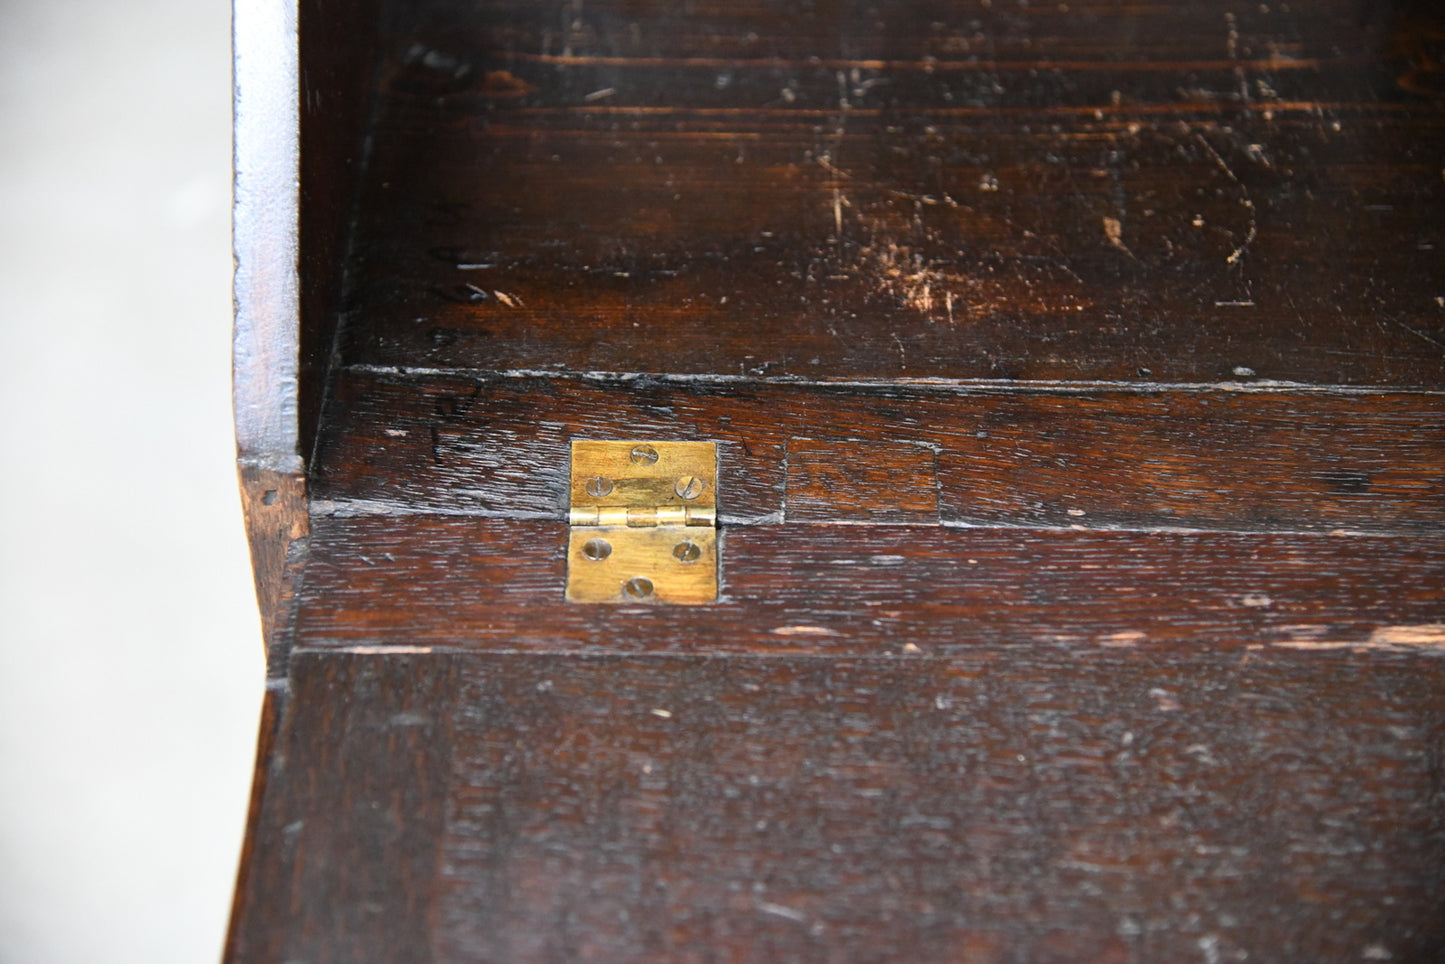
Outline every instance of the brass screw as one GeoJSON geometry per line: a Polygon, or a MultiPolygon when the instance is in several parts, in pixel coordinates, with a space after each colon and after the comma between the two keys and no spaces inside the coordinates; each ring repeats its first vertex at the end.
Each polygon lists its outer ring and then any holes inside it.
{"type": "Polygon", "coordinates": [[[584,557],[595,562],[603,561],[611,554],[612,548],[607,541],[600,539],[591,539],[584,544],[581,551],[584,557]]]}
{"type": "Polygon", "coordinates": [[[634,447],[630,453],[630,458],[633,463],[639,465],[651,465],[656,463],[659,459],[659,455],[657,451],[652,445],[641,444],[634,447]]]}
{"type": "Polygon", "coordinates": [[[673,549],[673,555],[680,561],[684,563],[691,563],[697,561],[701,555],[701,550],[698,545],[690,541],[684,541],[677,544],[673,549]]]}
{"type": "Polygon", "coordinates": [[[644,599],[652,595],[654,590],[653,583],[645,577],[634,577],[625,581],[623,585],[624,592],[629,596],[635,599],[644,599]]]}
{"type": "Polygon", "coordinates": [[[705,481],[695,476],[681,477],[675,482],[675,491],[678,496],[686,500],[694,500],[702,494],[706,487],[705,481]]]}
{"type": "Polygon", "coordinates": [[[588,494],[594,497],[602,497],[606,496],[612,492],[614,488],[613,480],[600,476],[589,480],[585,485],[585,489],[588,494]]]}

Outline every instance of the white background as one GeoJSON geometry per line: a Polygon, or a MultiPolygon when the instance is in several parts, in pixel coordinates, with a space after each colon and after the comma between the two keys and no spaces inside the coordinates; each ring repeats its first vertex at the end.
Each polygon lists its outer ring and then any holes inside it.
{"type": "Polygon", "coordinates": [[[230,13],[225,0],[0,0],[0,467],[0,962],[213,962],[220,954],[243,828],[263,680],[262,649],[236,491],[229,391],[230,13]]]}

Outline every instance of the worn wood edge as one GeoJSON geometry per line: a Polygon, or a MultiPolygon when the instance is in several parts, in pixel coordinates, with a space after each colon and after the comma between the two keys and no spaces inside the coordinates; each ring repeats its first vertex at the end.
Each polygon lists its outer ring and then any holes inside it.
{"type": "Polygon", "coordinates": [[[299,204],[300,86],[296,0],[233,0],[233,51],[234,173],[233,228],[235,336],[233,363],[233,388],[238,449],[243,457],[271,460],[287,468],[299,458],[299,204]]]}
{"type": "Polygon", "coordinates": [[[454,366],[391,365],[353,362],[341,366],[339,372],[366,377],[403,379],[436,377],[475,380],[483,384],[512,379],[546,379],[623,387],[636,383],[670,385],[754,387],[782,386],[807,388],[918,389],[950,390],[966,395],[1031,394],[1189,394],[1376,395],[1445,396],[1445,385],[1416,386],[1337,384],[1257,379],[1230,381],[1192,381],[1178,382],[1093,379],[1039,379],[900,377],[868,377],[813,378],[801,376],[732,375],[717,373],[632,372],[559,368],[524,369],[496,369],[454,366]]]}
{"type": "Polygon", "coordinates": [[[228,964],[241,961],[240,934],[241,924],[250,910],[247,900],[249,879],[257,847],[273,753],[281,722],[288,704],[289,686],[287,681],[278,680],[270,683],[265,689],[258,728],[258,737],[245,827],[222,960],[228,964]]]}
{"type": "Polygon", "coordinates": [[[280,471],[243,461],[237,467],[264,641],[268,657],[268,676],[285,676],[285,657],[290,645],[299,587],[304,570],[310,529],[306,476],[298,471],[280,471]]]}
{"type": "MultiPolygon", "coordinates": [[[[381,640],[371,644],[297,645],[291,652],[291,657],[336,656],[375,657],[420,656],[483,658],[492,657],[561,658],[581,660],[692,661],[815,661],[826,664],[838,662],[946,666],[961,663],[969,664],[1004,658],[1006,645],[995,645],[967,655],[913,653],[905,645],[900,652],[873,654],[854,651],[830,652],[781,647],[770,652],[700,651],[690,653],[596,648],[563,648],[543,650],[504,647],[480,649],[450,644],[415,645],[381,640]]],[[[1202,661],[1220,657],[1241,661],[1320,659],[1343,659],[1356,664],[1377,659],[1445,658],[1445,623],[1381,627],[1365,640],[1304,640],[1249,644],[1240,651],[1194,651],[1189,655],[1202,661]]],[[[1116,644],[1104,643],[1088,648],[1050,651],[1078,658],[1138,659],[1114,654],[1133,648],[1134,643],[1126,640],[1116,644]]],[[[1157,650],[1144,653],[1146,659],[1165,651],[1157,650]]]]}

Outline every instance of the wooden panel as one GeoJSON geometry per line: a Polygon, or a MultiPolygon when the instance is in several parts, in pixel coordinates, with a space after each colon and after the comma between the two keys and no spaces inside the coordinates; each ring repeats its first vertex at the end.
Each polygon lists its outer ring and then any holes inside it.
{"type": "MultiPolygon", "coordinates": [[[[334,417],[319,448],[317,498],[380,508],[565,519],[569,441],[573,438],[703,438],[720,443],[720,518],[730,523],[824,518],[815,500],[795,517],[785,504],[789,439],[923,446],[936,461],[939,517],[953,524],[1262,530],[1438,531],[1445,523],[1445,399],[1438,395],[1293,393],[1218,391],[1143,394],[1128,392],[986,393],[945,386],[768,385],[645,378],[615,380],[476,378],[351,372],[337,384],[334,417]]],[[[841,506],[833,519],[857,518],[854,510],[841,506]]]]}
{"type": "Polygon", "coordinates": [[[1365,13],[1353,2],[1241,7],[1166,2],[982,7],[960,4],[691,5],[618,3],[433,5],[406,16],[392,39],[376,130],[375,162],[358,224],[355,301],[342,355],[351,363],[500,370],[658,372],[847,378],[1110,379],[1156,383],[1257,379],[1421,387],[1443,384],[1445,325],[1435,280],[1445,274],[1445,184],[1438,174],[1445,134],[1436,103],[1400,86],[1411,67],[1396,37],[1420,26],[1365,13]]]}
{"type": "Polygon", "coordinates": [[[258,0],[234,4],[234,144],[233,233],[235,306],[233,388],[238,454],[261,469],[294,472],[301,468],[301,442],[298,422],[300,319],[297,271],[299,200],[296,187],[299,174],[299,82],[296,6],[288,0],[258,0]]]}
{"type": "Polygon", "coordinates": [[[368,661],[331,661],[322,672],[293,671],[287,712],[267,754],[268,773],[257,781],[266,796],[248,831],[252,851],[241,878],[226,959],[233,962],[425,961],[440,857],[436,849],[445,825],[450,784],[450,716],[457,689],[446,662],[428,663],[416,674],[378,674],[368,661]]]}
{"type": "Polygon", "coordinates": [[[250,876],[260,865],[255,855],[263,828],[261,823],[266,796],[267,778],[271,767],[276,737],[288,696],[284,686],[268,686],[263,699],[258,730],[258,743],[248,810],[245,838],[242,844],[236,887],[232,897],[231,916],[223,958],[227,962],[242,961],[241,949],[246,940],[242,929],[256,930],[258,923],[254,906],[250,904],[250,876]]]}
{"type": "Polygon", "coordinates": [[[794,438],[786,443],[786,489],[784,495],[788,517],[795,521],[837,521],[936,524],[940,521],[936,452],[925,446],[874,439],[866,441],[824,441],[794,438]]]}
{"type": "Polygon", "coordinates": [[[800,960],[982,961],[1427,960],[1441,947],[1445,844],[1438,808],[1438,759],[1445,746],[1445,661],[1376,654],[1104,655],[1089,659],[1038,647],[950,660],[668,659],[299,655],[262,830],[242,959],[327,961],[800,960]],[[287,906],[262,936],[260,908],[287,906]]]}
{"type": "Polygon", "coordinates": [[[301,0],[295,4],[298,12],[300,139],[299,164],[299,392],[300,454],[311,455],[336,338],[343,296],[345,263],[366,154],[367,129],[374,109],[381,0],[301,0]]]}
{"type": "Polygon", "coordinates": [[[235,331],[233,380],[240,483],[262,621],[272,669],[283,674],[291,585],[298,576],[307,523],[305,462],[313,452],[336,335],[346,249],[361,172],[364,134],[374,96],[378,1],[341,4],[332,0],[235,0],[235,331]],[[344,8],[348,31],[329,29],[344,8]]]}
{"type": "MultiPolygon", "coordinates": [[[[570,0],[481,0],[461,5],[454,0],[413,0],[406,5],[410,21],[401,27],[434,42],[469,43],[474,66],[482,55],[568,66],[646,67],[670,73],[694,66],[764,65],[799,70],[817,64],[828,70],[876,61],[920,71],[1056,69],[1106,73],[1191,73],[1233,78],[1235,68],[1316,74],[1326,66],[1357,83],[1369,79],[1382,42],[1400,21],[1429,14],[1421,2],[1373,9],[1354,0],[1314,0],[1306,4],[1229,7],[1220,4],[1151,0],[1125,5],[1099,0],[1067,4],[1005,4],[941,0],[814,0],[802,6],[777,0],[695,0],[682,7],[667,0],[606,0],[578,5],[570,0]]],[[[726,96],[743,78],[717,85],[712,75],[706,84],[716,97],[726,96]]],[[[1220,82],[1217,101],[1243,96],[1237,86],[1220,82]]],[[[837,89],[830,87],[824,106],[836,106],[837,89]]],[[[1038,99],[1039,105],[1066,95],[1038,99]]],[[[991,90],[995,99],[1010,92],[991,90]]]]}
{"type": "Polygon", "coordinates": [[[1344,648],[1445,652],[1445,539],[950,529],[935,527],[823,525],[721,529],[721,597],[714,606],[601,608],[563,604],[567,527],[559,523],[409,515],[318,518],[298,617],[301,646],[364,647],[388,643],[474,650],[937,655],[967,653],[988,646],[1041,647],[1090,655],[1114,648],[1155,651],[1344,648]]]}
{"type": "Polygon", "coordinates": [[[337,328],[344,264],[363,163],[365,133],[375,95],[380,0],[341,3],[336,0],[237,0],[235,6],[235,198],[234,217],[236,318],[234,380],[238,449],[247,463],[268,470],[294,472],[313,448],[337,328]]]}

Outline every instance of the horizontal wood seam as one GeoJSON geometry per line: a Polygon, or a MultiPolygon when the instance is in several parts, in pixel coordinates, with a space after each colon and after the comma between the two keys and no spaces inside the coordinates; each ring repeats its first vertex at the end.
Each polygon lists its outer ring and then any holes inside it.
{"type": "MultiPolygon", "coordinates": [[[[1315,537],[1324,539],[1361,538],[1416,540],[1429,534],[1407,529],[1378,530],[1274,528],[1206,528],[1190,527],[1091,525],[1076,522],[1068,525],[1005,524],[981,524],[951,520],[936,522],[880,522],[853,520],[784,520],[777,513],[760,518],[731,518],[725,510],[720,510],[719,521],[723,528],[759,528],[771,526],[854,526],[895,529],[899,528],[946,529],[983,533],[1032,532],[1065,532],[1074,531],[1094,533],[1243,536],[1282,536],[1315,537]]],[[[501,511],[486,509],[441,509],[432,506],[416,507],[400,502],[393,504],[371,500],[334,499],[313,501],[312,512],[315,517],[359,519],[422,518],[466,518],[484,520],[555,522],[564,527],[567,523],[566,508],[561,506],[555,514],[529,511],[501,511]]]]}
{"type": "Polygon", "coordinates": [[[1185,393],[1357,396],[1391,395],[1445,397],[1445,389],[1422,386],[1350,385],[1267,380],[1211,382],[1159,382],[1096,380],[1013,380],[1009,379],[865,378],[814,379],[798,376],[767,377],[763,376],[688,373],[589,371],[566,369],[515,369],[499,370],[465,367],[430,367],[350,363],[339,367],[345,373],[405,381],[439,377],[471,379],[489,383],[510,380],[547,379],[600,384],[658,383],[703,386],[781,386],[805,388],[847,388],[893,390],[936,390],[941,393],[974,394],[1028,394],[1149,395],[1185,393]]]}

